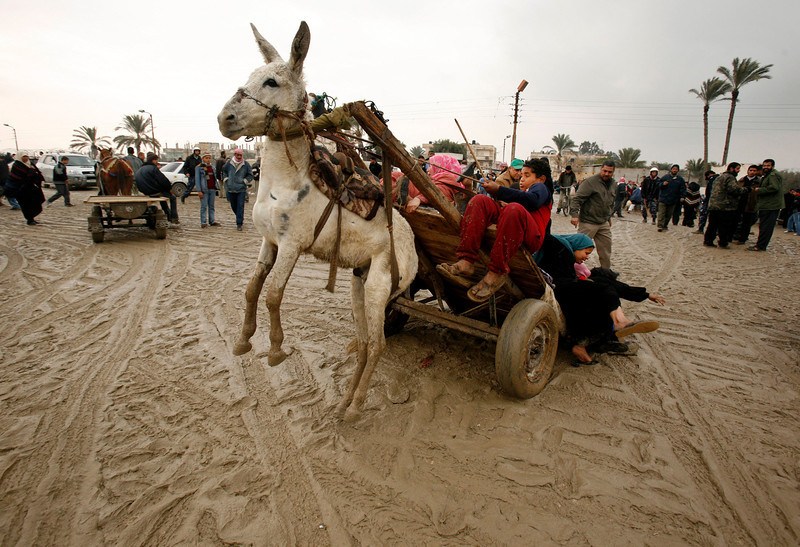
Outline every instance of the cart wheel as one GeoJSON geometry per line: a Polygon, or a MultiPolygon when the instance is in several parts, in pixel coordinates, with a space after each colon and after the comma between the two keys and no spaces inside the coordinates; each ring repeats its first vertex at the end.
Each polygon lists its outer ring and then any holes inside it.
{"type": "Polygon", "coordinates": [[[559,332],[555,315],[551,307],[544,302],[534,299],[523,299],[514,306],[501,327],[496,349],[496,376],[503,390],[512,395],[521,398],[530,398],[538,394],[547,384],[550,378],[557,350],[559,332]]]}
{"type": "Polygon", "coordinates": [[[157,212],[156,208],[151,206],[148,209],[145,215],[146,226],[151,229],[156,229],[156,212],[157,212]]]}
{"type": "Polygon", "coordinates": [[[93,206],[90,216],[88,218],[88,230],[90,231],[92,239],[94,243],[100,243],[104,241],[104,230],[102,224],[102,216],[101,218],[102,211],[99,206],[93,206]]]}
{"type": "Polygon", "coordinates": [[[165,213],[160,210],[154,214],[155,221],[155,225],[156,239],[165,239],[167,236],[168,221],[167,221],[165,213]]]}

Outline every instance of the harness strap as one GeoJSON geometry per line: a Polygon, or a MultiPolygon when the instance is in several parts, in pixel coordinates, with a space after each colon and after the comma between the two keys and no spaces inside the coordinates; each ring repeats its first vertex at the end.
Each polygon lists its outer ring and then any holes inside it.
{"type": "Polygon", "coordinates": [[[334,251],[331,257],[330,263],[328,283],[325,289],[332,293],[335,289],[336,274],[341,240],[341,211],[342,207],[340,199],[342,193],[346,185],[342,184],[336,193],[332,193],[331,197],[315,227],[313,236],[312,247],[328,220],[334,206],[337,206],[336,238],[335,240],[334,251]]]}
{"type": "Polygon", "coordinates": [[[390,294],[393,294],[397,289],[399,285],[399,270],[395,250],[393,230],[392,182],[391,173],[391,163],[388,155],[385,150],[383,153],[383,165],[384,203],[387,219],[387,227],[390,239],[390,259],[391,289],[390,294]]]}

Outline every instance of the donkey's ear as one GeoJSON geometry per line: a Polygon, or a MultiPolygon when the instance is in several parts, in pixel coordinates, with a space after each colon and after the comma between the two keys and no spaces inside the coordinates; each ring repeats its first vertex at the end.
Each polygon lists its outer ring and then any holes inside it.
{"type": "Polygon", "coordinates": [[[310,31],[308,26],[305,21],[302,21],[292,44],[289,66],[291,70],[298,73],[302,71],[302,67],[310,44],[310,31]]]}
{"type": "Polygon", "coordinates": [[[261,35],[255,26],[251,23],[251,27],[258,45],[266,64],[269,64],[275,61],[282,59],[275,48],[261,35]]]}

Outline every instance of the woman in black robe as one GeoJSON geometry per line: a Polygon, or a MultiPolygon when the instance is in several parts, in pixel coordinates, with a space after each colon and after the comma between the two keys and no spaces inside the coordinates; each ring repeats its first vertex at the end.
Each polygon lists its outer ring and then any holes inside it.
{"type": "Polygon", "coordinates": [[[625,316],[621,306],[620,298],[635,301],[650,300],[660,304],[666,302],[659,294],[650,294],[644,287],[632,287],[616,279],[616,273],[606,269],[595,268],[590,278],[578,278],[575,265],[584,263],[594,250],[594,243],[587,235],[578,233],[567,235],[546,235],[542,248],[536,255],[537,264],[552,277],[554,284],[554,293],[564,316],[567,328],[567,338],[572,345],[572,354],[582,363],[591,364],[593,360],[587,349],[589,345],[598,342],[623,338],[631,334],[649,332],[657,329],[659,325],[656,321],[631,321],[625,316]]]}
{"type": "Polygon", "coordinates": [[[30,163],[30,159],[27,153],[21,153],[21,157],[14,162],[11,168],[6,186],[6,194],[17,199],[28,225],[35,225],[40,224],[35,219],[42,211],[42,204],[45,200],[42,188],[43,176],[36,166],[30,163]]]}

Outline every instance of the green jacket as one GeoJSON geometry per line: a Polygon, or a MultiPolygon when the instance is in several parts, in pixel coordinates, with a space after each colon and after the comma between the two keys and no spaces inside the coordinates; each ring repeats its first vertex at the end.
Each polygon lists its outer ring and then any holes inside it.
{"type": "Polygon", "coordinates": [[[615,196],[616,184],[613,178],[607,183],[603,182],[599,174],[587,178],[581,182],[576,193],[572,197],[570,205],[570,213],[572,218],[577,218],[582,222],[593,224],[604,224],[610,221],[615,196]]]}
{"type": "Polygon", "coordinates": [[[785,204],[784,199],[784,193],[782,179],[780,174],[774,170],[761,179],[761,184],[757,193],[757,208],[760,211],[777,210],[784,208],[785,204]]]}
{"type": "Polygon", "coordinates": [[[747,193],[747,189],[742,186],[737,180],[735,174],[726,171],[717,178],[713,184],[712,193],[709,200],[708,210],[734,211],[738,207],[741,195],[747,193]]]}

